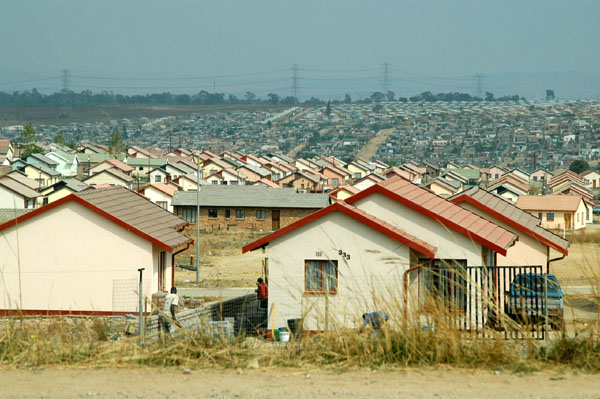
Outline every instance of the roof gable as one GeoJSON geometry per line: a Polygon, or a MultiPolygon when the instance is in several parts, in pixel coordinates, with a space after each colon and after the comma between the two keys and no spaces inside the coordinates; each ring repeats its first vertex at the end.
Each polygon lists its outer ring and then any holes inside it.
{"type": "Polygon", "coordinates": [[[427,190],[401,178],[392,178],[379,183],[347,199],[346,202],[352,204],[375,193],[381,194],[423,215],[439,222],[445,226],[505,256],[507,250],[518,238],[515,234],[467,210],[462,208],[447,200],[427,190]]]}
{"type": "Polygon", "coordinates": [[[348,204],[343,201],[339,201],[295,222],[283,228],[249,244],[242,248],[242,254],[265,246],[270,242],[287,234],[299,228],[334,212],[339,212],[348,216],[373,229],[433,259],[437,248],[404,231],[384,221],[377,218],[358,208],[348,204]]]}

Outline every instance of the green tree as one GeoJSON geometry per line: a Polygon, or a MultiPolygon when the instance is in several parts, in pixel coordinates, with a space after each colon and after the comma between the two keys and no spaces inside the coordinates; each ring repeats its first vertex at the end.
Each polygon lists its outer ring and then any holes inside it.
{"type": "Polygon", "coordinates": [[[54,142],[57,144],[63,145],[65,144],[64,139],[63,132],[61,131],[59,131],[56,136],[55,135],[54,142]]]}
{"type": "Polygon", "coordinates": [[[589,170],[589,165],[586,161],[580,160],[575,160],[570,164],[569,169],[570,170],[578,174],[583,172],[587,170],[589,170]]]}
{"type": "Polygon", "coordinates": [[[26,123],[23,130],[21,133],[22,138],[24,143],[29,144],[30,144],[36,141],[35,140],[36,133],[35,129],[31,123],[26,123]]]}
{"type": "Polygon", "coordinates": [[[124,153],[125,151],[125,145],[119,132],[116,128],[113,130],[113,134],[109,144],[109,149],[110,153],[114,155],[124,153]]]}
{"type": "Polygon", "coordinates": [[[331,103],[332,102],[328,101],[325,113],[326,116],[327,114],[327,116],[331,115],[332,110],[331,109],[331,103]]]}

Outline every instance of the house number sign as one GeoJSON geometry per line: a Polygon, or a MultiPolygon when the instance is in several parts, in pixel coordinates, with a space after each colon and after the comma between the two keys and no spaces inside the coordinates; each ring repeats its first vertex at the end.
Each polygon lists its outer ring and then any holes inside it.
{"type": "Polygon", "coordinates": [[[351,258],[350,254],[343,251],[344,250],[340,250],[338,251],[338,255],[339,255],[343,257],[347,260],[350,260],[351,258]]]}

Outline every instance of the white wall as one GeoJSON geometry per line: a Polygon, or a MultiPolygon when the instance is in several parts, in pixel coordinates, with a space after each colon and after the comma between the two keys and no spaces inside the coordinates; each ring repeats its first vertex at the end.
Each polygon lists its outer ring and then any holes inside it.
{"type": "MultiPolygon", "coordinates": [[[[3,271],[0,283],[0,308],[6,309],[51,310],[94,311],[136,311],[138,268],[144,267],[145,291],[149,296],[157,290],[157,248],[153,248],[153,244],[75,202],[71,201],[12,227],[0,232],[0,254],[3,271]]],[[[170,267],[171,255],[167,253],[167,281],[170,288],[170,267]]]]}
{"type": "Polygon", "coordinates": [[[287,326],[287,319],[305,317],[304,327],[311,330],[325,330],[326,313],[330,330],[336,327],[357,327],[362,325],[362,313],[389,308],[389,302],[402,301],[403,295],[402,280],[404,271],[409,267],[410,252],[409,248],[341,213],[334,212],[271,242],[268,247],[269,261],[269,329],[287,326]],[[309,294],[304,292],[305,272],[305,260],[319,260],[338,260],[338,289],[335,295],[309,294]],[[338,254],[340,250],[350,255],[349,261],[338,254]]]}
{"type": "Polygon", "coordinates": [[[144,196],[154,203],[157,203],[157,201],[162,201],[167,202],[167,208],[166,208],[169,212],[173,213],[172,198],[166,194],[161,191],[156,189],[151,186],[149,186],[144,189],[144,196]]]}
{"type": "MultiPolygon", "coordinates": [[[[0,208],[15,209],[13,208],[20,209],[25,209],[25,201],[23,197],[4,187],[5,186],[0,186],[0,208]]],[[[29,208],[33,208],[33,203],[36,201],[35,198],[32,202],[31,200],[29,208]]]]}

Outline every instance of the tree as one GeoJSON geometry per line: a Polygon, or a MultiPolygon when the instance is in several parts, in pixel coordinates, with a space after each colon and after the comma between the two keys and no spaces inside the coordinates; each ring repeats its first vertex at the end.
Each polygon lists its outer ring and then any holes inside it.
{"type": "Polygon", "coordinates": [[[549,89],[547,90],[546,91],[546,100],[553,100],[555,99],[555,95],[554,90],[549,89]]]}
{"type": "Polygon", "coordinates": [[[114,155],[124,153],[125,151],[125,145],[119,132],[116,128],[113,130],[113,134],[109,144],[109,152],[114,155]]]}
{"type": "Polygon", "coordinates": [[[344,103],[349,104],[353,103],[352,102],[351,97],[347,92],[344,99],[344,103]]]}
{"type": "Polygon", "coordinates": [[[327,116],[331,115],[332,110],[331,109],[331,103],[332,102],[328,101],[325,113],[326,116],[327,114],[327,116]]]}
{"type": "Polygon", "coordinates": [[[245,94],[245,98],[247,103],[253,103],[255,101],[256,97],[256,96],[253,92],[247,91],[245,94]]]}
{"type": "Polygon", "coordinates": [[[395,97],[395,92],[394,92],[390,90],[386,92],[386,95],[387,101],[394,101],[395,97]]]}
{"type": "Polygon", "coordinates": [[[55,137],[54,140],[55,143],[60,145],[64,145],[64,139],[63,132],[61,131],[59,131],[55,137]]]}
{"type": "Polygon", "coordinates": [[[374,92],[370,97],[371,101],[376,102],[380,102],[385,100],[385,94],[381,92],[374,92]]]}
{"type": "Polygon", "coordinates": [[[494,101],[494,94],[490,92],[486,91],[485,96],[485,101],[494,101]]]}
{"type": "Polygon", "coordinates": [[[575,160],[570,164],[569,169],[575,173],[579,174],[587,170],[589,170],[589,165],[586,161],[580,160],[575,160]]]}
{"type": "Polygon", "coordinates": [[[280,101],[280,96],[274,93],[270,93],[268,94],[269,102],[272,104],[278,104],[280,101]]]}
{"type": "Polygon", "coordinates": [[[27,123],[24,127],[22,132],[21,133],[22,138],[24,143],[29,144],[30,144],[36,141],[35,140],[36,133],[35,129],[31,123],[27,123]]]}

